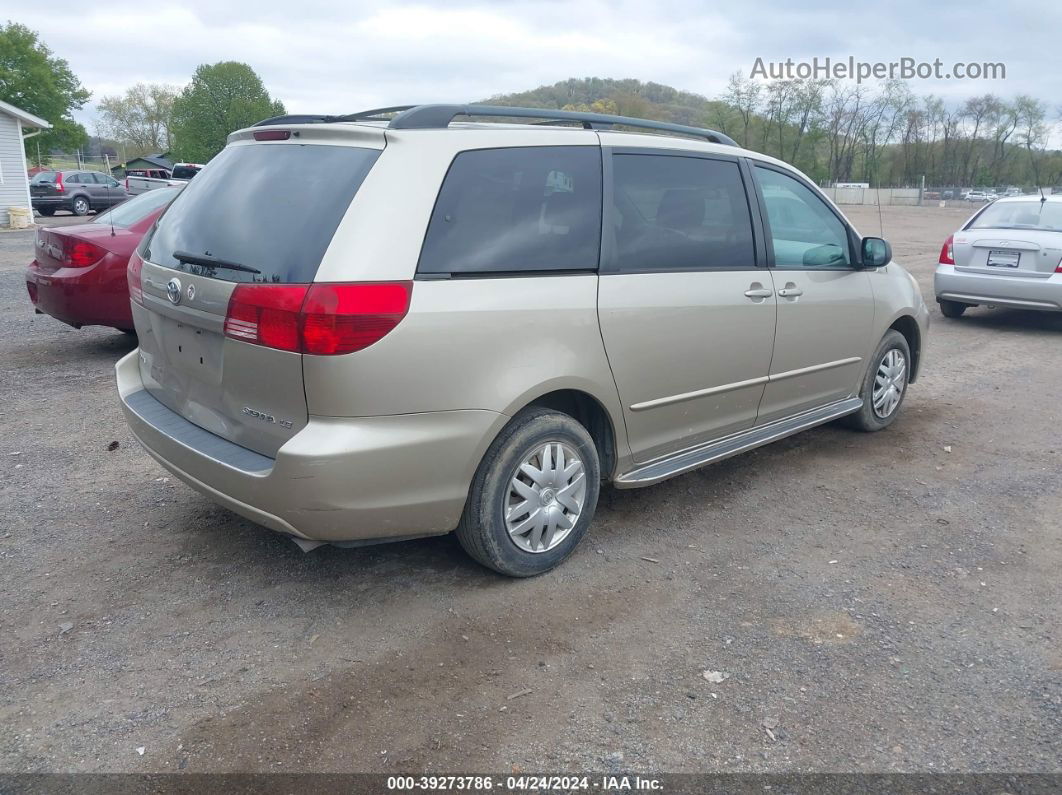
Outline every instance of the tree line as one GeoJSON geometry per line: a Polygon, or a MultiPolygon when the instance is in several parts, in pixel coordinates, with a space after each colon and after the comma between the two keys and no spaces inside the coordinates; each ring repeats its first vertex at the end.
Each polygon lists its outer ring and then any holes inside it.
{"type": "MultiPolygon", "coordinates": [[[[198,67],[185,87],[138,83],[120,95],[101,97],[97,103],[96,144],[105,151],[117,153],[119,146],[127,157],[153,153],[170,153],[177,160],[205,163],[224,147],[228,134],[268,117],[285,113],[283,103],[270,97],[262,80],[247,63],[225,61],[198,67]]],[[[47,159],[50,152],[84,150],[91,136],[72,114],[84,107],[91,95],[75,76],[66,60],[56,57],[34,30],[10,21],[0,28],[0,98],[50,122],[54,128],[27,142],[27,160],[47,159]]]]}
{"type": "Polygon", "coordinates": [[[601,78],[570,79],[526,92],[492,97],[490,103],[589,110],[713,128],[735,139],[740,145],[792,163],[818,182],[862,182],[886,186],[919,185],[924,174],[928,186],[1062,185],[1062,152],[1047,148],[1062,109],[1051,111],[1043,101],[1024,95],[1009,100],[987,93],[955,103],[933,95],[916,95],[906,81],[887,81],[877,86],[832,80],[755,81],[737,73],[731,77],[723,94],[715,99],[650,82],[601,78]]]}

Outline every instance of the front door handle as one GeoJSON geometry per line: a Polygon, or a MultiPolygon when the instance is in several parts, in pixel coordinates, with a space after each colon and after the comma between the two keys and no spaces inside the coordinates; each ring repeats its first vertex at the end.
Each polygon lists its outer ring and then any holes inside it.
{"type": "Polygon", "coordinates": [[[786,298],[794,298],[803,295],[803,290],[799,288],[792,282],[788,282],[785,287],[777,291],[778,296],[786,298]]]}
{"type": "Polygon", "coordinates": [[[744,292],[745,296],[751,299],[764,299],[771,296],[771,290],[761,287],[757,287],[755,282],[750,288],[744,292]]]}

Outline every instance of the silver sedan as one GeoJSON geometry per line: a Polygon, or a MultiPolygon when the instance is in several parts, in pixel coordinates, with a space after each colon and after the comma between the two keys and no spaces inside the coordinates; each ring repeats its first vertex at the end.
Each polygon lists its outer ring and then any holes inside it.
{"type": "Polygon", "coordinates": [[[942,248],[934,278],[936,298],[944,316],[959,318],[968,307],[981,305],[1062,312],[1062,196],[1021,196],[997,200],[979,210],[959,231],[948,237],[942,248]]]}

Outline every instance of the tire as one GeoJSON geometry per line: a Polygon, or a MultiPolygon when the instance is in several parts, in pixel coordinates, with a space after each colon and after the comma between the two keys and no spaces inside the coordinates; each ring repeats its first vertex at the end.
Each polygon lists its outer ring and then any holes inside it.
{"type": "Polygon", "coordinates": [[[71,210],[75,216],[87,216],[91,209],[89,200],[85,197],[79,195],[72,200],[71,210]]]}
{"type": "Polygon", "coordinates": [[[542,408],[531,408],[519,413],[501,432],[488,449],[476,472],[456,535],[461,545],[471,557],[488,568],[511,577],[530,577],[549,571],[569,556],[585,534],[595,512],[600,486],[600,466],[596,445],[586,429],[569,415],[542,408]],[[565,453],[565,470],[572,468],[571,455],[583,466],[567,475],[559,467],[559,452],[565,453]],[[564,528],[565,520],[573,514],[572,507],[578,507],[575,520],[564,528]],[[517,530],[527,528],[525,532],[510,533],[509,518],[517,530]],[[547,493],[545,507],[537,495],[547,493]],[[515,507],[517,511],[507,519],[507,511],[515,507]],[[517,479],[522,483],[519,489],[513,484],[517,479]],[[539,471],[541,482],[532,476],[539,471]],[[549,526],[554,528],[550,543],[549,526]],[[542,522],[535,521],[536,515],[544,518],[542,522]]]}
{"type": "Polygon", "coordinates": [[[955,319],[961,317],[969,305],[964,303],[948,300],[939,300],[938,303],[941,312],[945,317],[955,319]]]}
{"type": "MultiPolygon", "coordinates": [[[[883,338],[870,361],[870,365],[864,379],[860,393],[864,403],[859,411],[844,418],[844,423],[850,427],[866,432],[880,431],[893,423],[898,415],[907,391],[911,362],[911,354],[906,338],[896,330],[889,330],[883,338]],[[887,397],[879,410],[875,410],[875,389],[879,372],[887,366],[886,357],[894,353],[902,357],[903,372],[898,396],[887,397]],[[880,410],[887,407],[888,411],[883,417],[880,410]]],[[[896,386],[896,375],[888,376],[883,373],[883,377],[892,378],[892,386],[896,386]]],[[[891,371],[896,374],[896,368],[892,366],[891,371]]]]}
{"type": "Polygon", "coordinates": [[[41,207],[38,211],[41,215],[49,217],[54,216],[57,208],[51,207],[41,207]]]}

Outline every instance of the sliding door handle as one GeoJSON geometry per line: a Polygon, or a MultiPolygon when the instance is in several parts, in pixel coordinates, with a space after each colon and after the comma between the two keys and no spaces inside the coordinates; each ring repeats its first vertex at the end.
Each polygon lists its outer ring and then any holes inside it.
{"type": "Polygon", "coordinates": [[[788,283],[786,287],[778,290],[777,292],[778,296],[788,298],[794,298],[803,295],[803,290],[797,287],[792,283],[788,283]]]}
{"type": "Polygon", "coordinates": [[[750,288],[744,292],[744,295],[749,298],[756,299],[763,299],[771,296],[771,290],[764,288],[750,288]]]}

